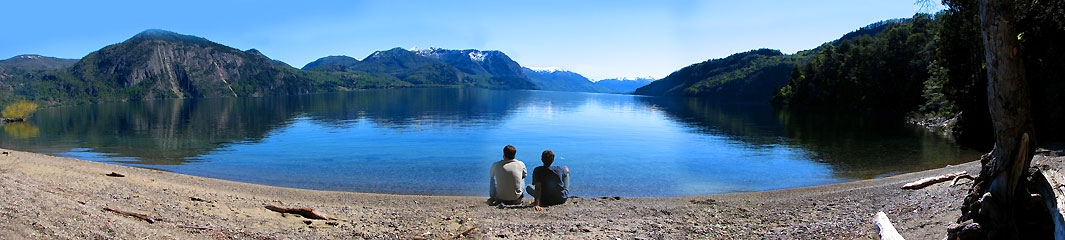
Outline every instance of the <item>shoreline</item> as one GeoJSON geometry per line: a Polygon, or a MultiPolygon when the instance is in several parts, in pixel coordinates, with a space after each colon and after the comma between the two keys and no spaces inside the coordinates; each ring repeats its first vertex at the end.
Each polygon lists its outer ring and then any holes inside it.
{"type": "MultiPolygon", "coordinates": [[[[484,196],[436,196],[322,191],[266,186],[184,175],[160,171],[1,149],[9,153],[0,156],[0,217],[11,220],[0,228],[0,235],[18,238],[52,238],[69,239],[102,238],[202,239],[223,238],[259,239],[316,238],[348,239],[353,238],[530,238],[560,236],[583,239],[622,238],[795,238],[805,236],[852,239],[878,238],[872,219],[878,210],[886,213],[904,237],[916,239],[942,238],[946,228],[960,215],[958,207],[972,182],[966,180],[952,187],[948,181],[919,190],[901,190],[903,184],[923,178],[961,171],[978,175],[979,163],[975,161],[947,167],[874,179],[792,189],[684,197],[640,198],[575,198],[562,205],[549,207],[540,213],[524,206],[501,208],[486,205],[484,196]],[[293,214],[282,214],[265,209],[266,205],[311,209],[339,220],[312,220],[293,214]],[[104,208],[145,215],[154,223],[122,215],[104,208]],[[113,172],[125,175],[121,177],[105,176],[113,172]]],[[[1052,157],[1059,162],[1065,157],[1052,157]]]]}

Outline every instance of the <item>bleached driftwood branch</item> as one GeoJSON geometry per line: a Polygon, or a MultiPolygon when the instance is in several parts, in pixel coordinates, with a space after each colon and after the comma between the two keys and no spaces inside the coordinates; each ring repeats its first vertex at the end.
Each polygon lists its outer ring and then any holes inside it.
{"type": "Polygon", "coordinates": [[[950,180],[964,177],[971,178],[973,177],[967,175],[965,171],[961,171],[963,172],[959,172],[921,179],[904,185],[901,189],[919,189],[938,183],[950,180]]]}
{"type": "Polygon", "coordinates": [[[153,223],[158,220],[157,219],[153,219],[148,216],[147,215],[138,213],[120,210],[107,207],[104,207],[103,210],[113,212],[118,214],[135,218],[145,221],[149,223],[153,223]]]}
{"type": "Polygon", "coordinates": [[[884,212],[881,211],[876,214],[875,220],[875,224],[879,231],[879,234],[882,240],[904,240],[904,238],[900,235],[884,212]]]}

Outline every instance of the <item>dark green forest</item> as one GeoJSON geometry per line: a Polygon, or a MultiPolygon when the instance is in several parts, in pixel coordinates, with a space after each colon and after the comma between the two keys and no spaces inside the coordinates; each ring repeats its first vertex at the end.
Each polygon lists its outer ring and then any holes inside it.
{"type": "MultiPolygon", "coordinates": [[[[788,84],[779,90],[772,100],[774,104],[794,109],[818,108],[839,110],[887,112],[903,117],[954,119],[951,134],[963,144],[983,149],[990,148],[992,134],[987,102],[987,79],[984,63],[984,55],[975,1],[943,1],[948,9],[934,15],[918,14],[911,18],[881,22],[814,49],[810,60],[793,68],[788,84]],[[884,28],[866,35],[860,32],[873,28],[884,28]]],[[[1048,2],[1020,1],[1016,6],[1023,16],[1018,24],[1027,74],[1032,97],[1036,126],[1040,133],[1040,140],[1060,140],[1065,133],[1061,123],[1065,118],[1062,92],[1065,86],[1065,2],[1048,2]]]]}

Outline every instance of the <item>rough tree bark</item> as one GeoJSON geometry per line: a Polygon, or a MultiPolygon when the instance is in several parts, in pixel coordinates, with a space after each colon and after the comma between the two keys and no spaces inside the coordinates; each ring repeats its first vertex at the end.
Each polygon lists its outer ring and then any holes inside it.
{"type": "MultiPolygon", "coordinates": [[[[988,102],[995,135],[995,145],[993,150],[983,157],[981,174],[966,199],[961,220],[972,219],[973,223],[963,226],[965,230],[974,230],[962,236],[978,232],[985,237],[993,239],[1018,239],[1018,234],[1015,203],[1019,204],[1029,195],[1023,184],[1035,150],[1035,134],[1031,116],[1031,106],[1021,53],[1018,33],[1015,27],[1016,21],[1015,10],[1010,0],[978,0],[988,79],[988,102]]],[[[960,227],[952,230],[953,234],[964,230],[960,227]]]]}

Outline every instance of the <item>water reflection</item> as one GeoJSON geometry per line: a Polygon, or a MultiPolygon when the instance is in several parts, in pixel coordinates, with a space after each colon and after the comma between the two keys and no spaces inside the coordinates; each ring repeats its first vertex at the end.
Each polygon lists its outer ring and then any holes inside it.
{"type": "Polygon", "coordinates": [[[898,173],[923,170],[978,159],[980,152],[960,148],[948,140],[929,133],[923,129],[905,123],[892,116],[879,116],[870,114],[806,111],[794,111],[774,108],[767,104],[734,104],[689,98],[640,98],[641,102],[666,113],[675,121],[682,122],[705,134],[726,136],[756,149],[763,149],[775,145],[786,145],[805,150],[808,159],[828,163],[838,177],[848,179],[862,179],[898,173]]]}
{"type": "Polygon", "coordinates": [[[40,132],[40,129],[32,124],[22,121],[15,122],[3,123],[2,126],[4,133],[14,138],[19,139],[33,138],[38,136],[40,132]]]}
{"type": "Polygon", "coordinates": [[[9,138],[0,138],[0,146],[30,151],[56,154],[83,147],[119,162],[148,165],[179,165],[231,144],[262,141],[272,131],[292,123],[296,117],[304,116],[320,123],[341,128],[366,120],[378,127],[405,129],[417,126],[426,127],[485,125],[496,124],[530,95],[527,91],[504,92],[475,89],[401,89],[401,90],[349,92],[269,98],[229,98],[124,102],[41,109],[32,120],[40,129],[28,123],[4,125],[9,138]],[[44,138],[32,142],[23,139],[39,135],[44,138]]]}

